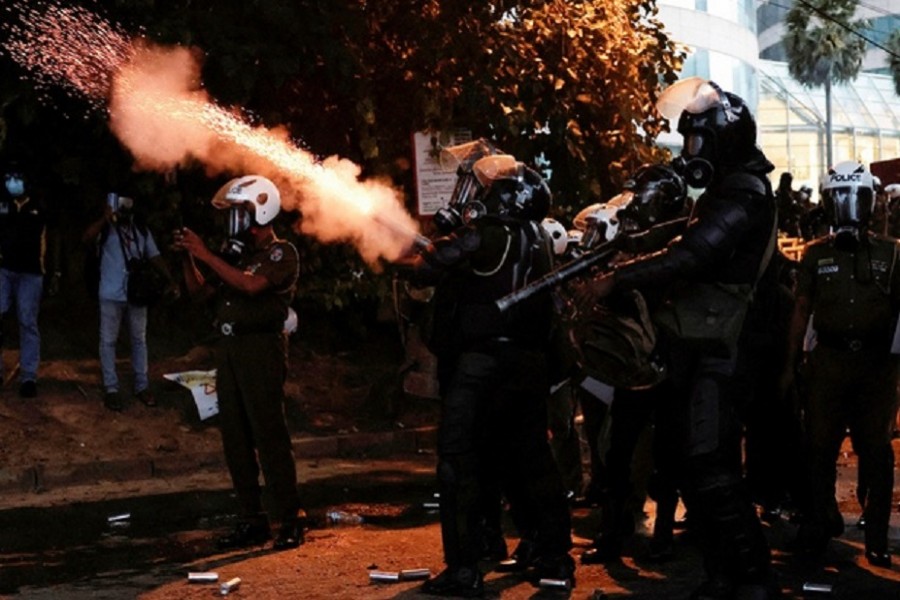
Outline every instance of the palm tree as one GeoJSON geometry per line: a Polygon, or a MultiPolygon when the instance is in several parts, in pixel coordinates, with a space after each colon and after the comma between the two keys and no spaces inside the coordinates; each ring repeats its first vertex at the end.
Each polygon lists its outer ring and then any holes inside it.
{"type": "Polygon", "coordinates": [[[783,39],[787,53],[789,73],[796,81],[809,88],[824,86],[826,103],[826,144],[828,165],[833,164],[831,90],[832,83],[844,83],[854,80],[860,71],[866,48],[866,41],[855,32],[870,26],[866,20],[851,21],[858,4],[858,0],[797,0],[786,16],[786,33],[783,39]]]}
{"type": "Polygon", "coordinates": [[[900,30],[895,30],[891,35],[886,43],[886,47],[888,54],[888,65],[893,78],[896,93],[900,96],[900,30]]]}

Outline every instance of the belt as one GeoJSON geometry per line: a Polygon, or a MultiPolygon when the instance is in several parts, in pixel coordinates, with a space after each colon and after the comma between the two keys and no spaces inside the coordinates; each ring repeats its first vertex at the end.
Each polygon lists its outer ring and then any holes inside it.
{"type": "Polygon", "coordinates": [[[816,339],[818,343],[831,348],[852,352],[858,352],[864,350],[871,350],[875,349],[887,351],[889,348],[889,341],[883,336],[868,338],[855,338],[847,336],[824,334],[818,333],[816,339]]]}
{"type": "Polygon", "coordinates": [[[218,324],[219,332],[225,336],[232,337],[244,335],[274,333],[280,333],[283,329],[270,326],[244,326],[231,322],[222,322],[218,324]]]}

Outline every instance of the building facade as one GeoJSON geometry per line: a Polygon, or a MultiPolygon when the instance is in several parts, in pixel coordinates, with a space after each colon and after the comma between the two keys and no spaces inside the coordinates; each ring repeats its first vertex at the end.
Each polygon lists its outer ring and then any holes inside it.
{"type": "MultiPolygon", "coordinates": [[[[807,184],[817,191],[819,179],[826,169],[825,114],[824,88],[805,88],[789,77],[783,41],[784,19],[794,0],[658,0],[659,16],[672,38],[688,47],[689,55],[682,71],[682,77],[697,76],[714,80],[724,88],[744,98],[757,118],[760,145],[776,167],[773,177],[776,182],[780,172],[789,171],[795,176],[795,185],[807,184]]],[[[832,87],[832,132],[834,162],[853,159],[866,163],[900,157],[900,101],[888,70],[885,50],[870,45],[859,77],[851,84],[832,87]]],[[[862,2],[855,18],[870,19],[871,25],[861,34],[882,46],[893,31],[900,27],[900,0],[866,0],[862,2]]],[[[659,143],[675,150],[680,146],[680,136],[671,133],[659,137],[659,143]]]]}

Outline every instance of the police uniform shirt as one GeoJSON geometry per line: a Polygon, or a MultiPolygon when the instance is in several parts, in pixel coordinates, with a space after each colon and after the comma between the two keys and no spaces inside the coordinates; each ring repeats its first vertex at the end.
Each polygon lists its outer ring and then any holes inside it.
{"type": "Polygon", "coordinates": [[[20,273],[45,274],[46,235],[46,217],[44,208],[36,198],[27,195],[15,198],[5,195],[0,201],[0,265],[7,270],[20,273]]]}
{"type": "Polygon", "coordinates": [[[297,250],[290,242],[276,239],[263,248],[249,250],[239,261],[236,266],[247,273],[263,276],[271,283],[270,287],[260,294],[252,296],[240,292],[223,283],[216,309],[217,319],[220,325],[235,335],[255,333],[278,332],[282,331],[288,307],[293,297],[299,273],[299,258],[297,250]]]}
{"type": "Polygon", "coordinates": [[[896,241],[869,233],[868,243],[862,242],[854,252],[836,249],[833,236],[819,239],[808,245],[802,259],[798,275],[797,296],[809,298],[814,316],[813,326],[822,342],[830,338],[889,343],[900,293],[900,274],[898,270],[898,246],[896,241]]]}

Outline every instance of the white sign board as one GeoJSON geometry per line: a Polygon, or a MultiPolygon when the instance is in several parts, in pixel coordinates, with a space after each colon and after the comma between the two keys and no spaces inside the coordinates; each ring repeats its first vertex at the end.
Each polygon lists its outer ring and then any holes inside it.
{"type": "Polygon", "coordinates": [[[200,419],[204,420],[218,414],[218,405],[215,382],[216,376],[216,369],[208,371],[190,371],[178,373],[163,374],[164,379],[176,382],[191,391],[200,419]]]}
{"type": "Polygon", "coordinates": [[[429,216],[434,214],[449,201],[456,182],[456,172],[447,173],[441,169],[438,159],[438,154],[441,147],[447,147],[471,141],[471,132],[467,130],[456,130],[452,132],[414,132],[413,137],[413,144],[417,199],[419,216],[429,216]]]}

